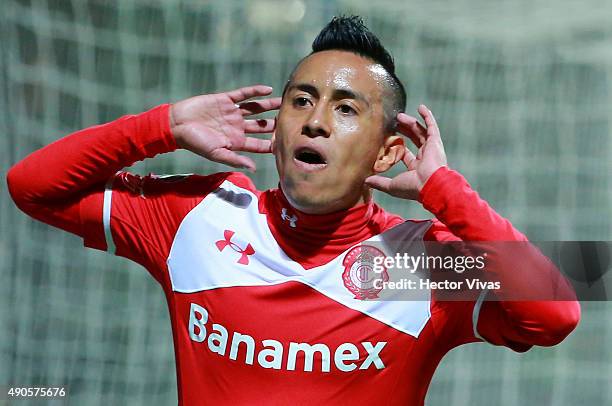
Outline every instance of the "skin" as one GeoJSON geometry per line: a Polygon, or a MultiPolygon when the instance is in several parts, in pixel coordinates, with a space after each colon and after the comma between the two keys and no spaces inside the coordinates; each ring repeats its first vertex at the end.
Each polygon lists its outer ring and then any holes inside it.
{"type": "Polygon", "coordinates": [[[424,127],[415,118],[403,113],[397,115],[397,135],[384,131],[383,99],[387,90],[385,73],[375,62],[350,52],[331,50],[316,53],[304,59],[296,69],[282,100],[278,97],[268,97],[273,89],[259,84],[227,92],[192,97],[176,103],[170,107],[170,128],[178,146],[214,161],[255,171],[255,164],[252,159],[238,152],[274,153],[282,190],[291,204],[305,213],[318,214],[336,212],[364,203],[370,199],[370,187],[400,198],[417,200],[424,184],[437,169],[446,164],[446,157],[437,124],[430,110],[421,104],[418,111],[425,122],[424,127]],[[297,149],[304,146],[315,148],[325,156],[326,167],[315,170],[300,164],[294,159],[297,149]],[[407,169],[392,179],[379,175],[401,160],[407,169]],[[252,119],[248,116],[280,109],[277,119],[252,119]],[[403,145],[406,136],[418,150],[416,155],[403,145]],[[270,140],[249,136],[269,132],[274,134],[270,140]]]}
{"type": "Polygon", "coordinates": [[[365,58],[349,52],[332,50],[315,53],[304,60],[295,71],[284,95],[272,141],[272,146],[282,189],[292,206],[306,213],[327,213],[345,209],[365,202],[369,197],[369,189],[364,183],[369,176],[385,171],[402,158],[404,149],[403,139],[399,136],[384,133],[383,95],[386,89],[384,81],[388,79],[378,65],[365,58]],[[304,145],[317,146],[324,154],[327,164],[323,169],[312,171],[306,170],[296,163],[294,158],[296,150],[304,145]]]}

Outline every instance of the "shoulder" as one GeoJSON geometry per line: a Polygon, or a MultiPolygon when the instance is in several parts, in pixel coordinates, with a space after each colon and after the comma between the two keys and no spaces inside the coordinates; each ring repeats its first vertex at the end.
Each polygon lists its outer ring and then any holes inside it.
{"type": "Polygon", "coordinates": [[[392,232],[399,232],[407,230],[419,230],[423,232],[423,239],[427,241],[456,241],[460,240],[445,224],[435,217],[430,219],[413,219],[415,218],[406,219],[396,214],[386,211],[377,205],[374,205],[376,222],[382,232],[393,230],[392,232]]]}
{"type": "Polygon", "coordinates": [[[433,220],[429,219],[407,219],[397,214],[387,211],[377,204],[373,204],[373,222],[376,228],[376,234],[384,234],[388,237],[405,239],[406,237],[422,239],[428,239],[424,236],[431,229],[433,220]]]}
{"type": "Polygon", "coordinates": [[[423,225],[429,226],[430,231],[448,231],[448,229],[441,221],[434,217],[427,219],[405,218],[399,215],[386,210],[375,202],[373,205],[373,217],[384,231],[402,224],[423,225]]]}
{"type": "Polygon", "coordinates": [[[434,218],[430,220],[431,222],[431,226],[428,230],[425,236],[425,240],[432,241],[437,241],[441,242],[446,241],[460,241],[461,239],[457,236],[442,222],[438,218],[434,218]]]}
{"type": "Polygon", "coordinates": [[[374,222],[381,232],[388,230],[405,222],[406,220],[401,216],[391,212],[387,211],[379,205],[373,202],[372,207],[372,218],[374,222]]]}
{"type": "Polygon", "coordinates": [[[115,190],[122,190],[135,194],[150,197],[172,194],[189,197],[205,196],[212,192],[225,182],[229,182],[237,186],[253,192],[257,192],[255,186],[251,179],[242,173],[238,172],[221,172],[208,175],[192,174],[158,174],[150,173],[144,176],[127,172],[120,172],[115,175],[112,187],[115,190]]]}

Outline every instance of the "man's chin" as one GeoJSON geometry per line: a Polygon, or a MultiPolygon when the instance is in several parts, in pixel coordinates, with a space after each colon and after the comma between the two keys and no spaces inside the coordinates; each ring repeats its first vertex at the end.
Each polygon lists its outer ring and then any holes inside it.
{"type": "Polygon", "coordinates": [[[350,208],[359,203],[369,201],[372,196],[368,193],[366,194],[363,189],[358,193],[347,195],[342,195],[342,192],[347,192],[338,186],[334,187],[330,187],[323,182],[301,182],[281,182],[281,188],[287,200],[295,209],[308,214],[326,214],[350,208]]]}
{"type": "Polygon", "coordinates": [[[285,182],[285,184],[281,183],[281,188],[288,202],[295,208],[300,211],[313,214],[316,213],[325,212],[329,205],[320,186],[317,185],[310,182],[285,182]]]}

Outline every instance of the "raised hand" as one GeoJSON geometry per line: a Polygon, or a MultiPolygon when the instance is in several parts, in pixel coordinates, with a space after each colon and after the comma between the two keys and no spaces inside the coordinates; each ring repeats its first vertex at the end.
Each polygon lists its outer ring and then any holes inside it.
{"type": "Polygon", "coordinates": [[[447,165],[446,156],[437,123],[431,111],[424,105],[420,105],[418,111],[426,124],[426,128],[419,123],[416,118],[400,112],[397,117],[398,123],[398,132],[408,137],[418,149],[416,156],[406,147],[402,160],[407,170],[392,178],[376,175],[368,177],[365,181],[367,185],[396,197],[414,200],[418,200],[420,191],[431,175],[441,167],[447,165]]]}
{"type": "Polygon", "coordinates": [[[252,98],[270,95],[273,89],[269,86],[255,85],[223,93],[196,96],[176,103],[170,109],[171,130],[179,147],[191,151],[208,159],[235,167],[244,168],[255,171],[255,162],[247,156],[237,154],[235,151],[262,153],[271,153],[271,140],[249,137],[244,134],[269,133],[274,130],[275,119],[246,119],[245,117],[255,114],[278,109],[281,103],[281,97],[269,98],[247,101],[252,98]]]}

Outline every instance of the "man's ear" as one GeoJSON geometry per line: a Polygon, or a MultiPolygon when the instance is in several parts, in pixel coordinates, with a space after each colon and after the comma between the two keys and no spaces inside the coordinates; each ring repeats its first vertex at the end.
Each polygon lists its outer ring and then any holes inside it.
{"type": "Polygon", "coordinates": [[[386,137],[379,151],[378,156],[374,164],[373,169],[374,173],[381,173],[389,170],[392,166],[403,158],[405,150],[404,140],[402,136],[395,135],[391,135],[386,137]]]}

